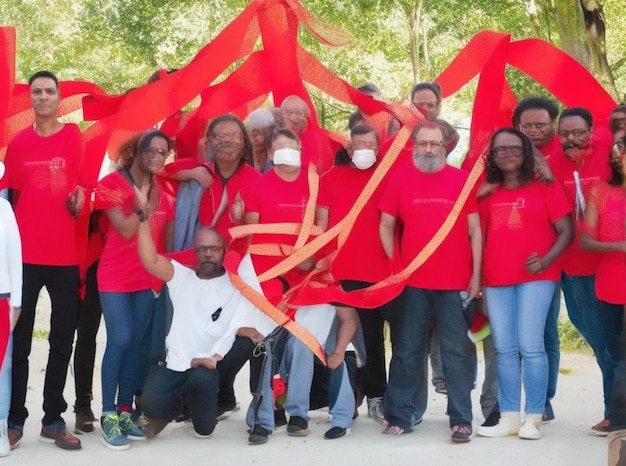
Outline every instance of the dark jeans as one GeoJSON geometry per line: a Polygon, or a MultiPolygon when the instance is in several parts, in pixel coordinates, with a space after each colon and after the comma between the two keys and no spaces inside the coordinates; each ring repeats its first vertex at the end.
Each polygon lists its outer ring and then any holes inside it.
{"type": "MultiPolygon", "coordinates": [[[[219,382],[218,407],[229,410],[233,408],[236,404],[236,399],[233,386],[237,374],[245,364],[252,356],[255,345],[249,338],[237,336],[232,347],[227,353],[222,360],[218,362],[217,369],[219,373],[219,382]]],[[[252,383],[252,377],[250,377],[250,388],[252,392],[256,388],[252,383]]]]}
{"type": "MultiPolygon", "coordinates": [[[[366,356],[366,365],[356,370],[356,381],[357,391],[368,398],[383,397],[386,389],[387,381],[384,339],[384,324],[391,306],[389,303],[374,309],[357,309],[364,337],[366,356]]],[[[346,292],[362,289],[372,285],[366,282],[351,280],[341,280],[341,286],[346,292]]]]}
{"type": "Polygon", "coordinates": [[[459,291],[447,291],[429,290],[406,287],[394,305],[390,318],[392,350],[389,378],[384,400],[385,419],[392,425],[398,426],[406,430],[411,430],[416,419],[414,399],[420,385],[425,383],[424,362],[428,338],[428,323],[434,318],[439,334],[444,373],[447,384],[448,398],[448,410],[450,425],[472,425],[471,391],[473,387],[475,368],[475,347],[466,334],[470,324],[463,311],[459,291]]]}
{"type": "Polygon", "coordinates": [[[75,413],[87,412],[91,407],[93,380],[93,374],[96,351],[96,337],[99,327],[102,313],[97,284],[97,272],[98,260],[89,267],[86,276],[86,287],[84,299],[80,301],[78,314],[77,329],[77,336],[74,353],[75,400],[75,413]]]}
{"type": "Polygon", "coordinates": [[[43,426],[62,420],[61,414],[67,410],[67,404],[63,397],[68,366],[71,355],[79,301],[79,277],[78,266],[56,266],[24,264],[22,312],[14,331],[12,390],[9,426],[23,426],[28,415],[28,411],[25,406],[29,366],[28,358],[31,350],[36,305],[41,288],[46,285],[51,301],[51,310],[49,343],[50,347],[44,385],[44,416],[42,420],[43,426]]]}
{"type": "Polygon", "coordinates": [[[170,421],[176,417],[182,410],[183,404],[188,408],[196,433],[203,435],[208,435],[212,433],[217,422],[217,393],[219,382],[219,375],[217,370],[211,370],[204,367],[191,368],[183,372],[172,371],[161,364],[153,369],[148,375],[145,384],[142,397],[143,411],[148,418],[170,421]]]}

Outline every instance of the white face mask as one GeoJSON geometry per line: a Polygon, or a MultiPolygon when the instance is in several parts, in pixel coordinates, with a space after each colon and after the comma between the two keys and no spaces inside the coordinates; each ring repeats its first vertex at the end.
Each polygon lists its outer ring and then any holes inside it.
{"type": "Polygon", "coordinates": [[[3,162],[1,160],[0,163],[0,181],[3,177],[5,172],[5,166],[3,162]]]}
{"type": "Polygon", "coordinates": [[[358,169],[365,170],[373,166],[376,161],[376,155],[373,149],[359,149],[354,151],[352,157],[352,162],[358,169]]]}
{"type": "Polygon", "coordinates": [[[274,165],[301,166],[301,154],[300,150],[288,148],[284,148],[275,150],[273,154],[273,161],[274,165]]]}

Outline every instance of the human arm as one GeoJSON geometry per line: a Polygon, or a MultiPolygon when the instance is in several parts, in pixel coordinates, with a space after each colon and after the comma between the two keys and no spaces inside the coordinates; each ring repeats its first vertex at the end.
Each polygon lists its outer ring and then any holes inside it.
{"type": "Polygon", "coordinates": [[[383,249],[388,258],[392,260],[394,253],[394,240],[395,234],[396,218],[382,211],[380,217],[379,230],[379,234],[383,249]]]}
{"type": "Polygon", "coordinates": [[[474,299],[481,293],[482,256],[483,245],[479,214],[476,211],[467,215],[468,225],[468,231],[470,243],[470,247],[472,256],[472,274],[468,286],[467,291],[469,298],[474,299]]]}
{"type": "Polygon", "coordinates": [[[190,364],[191,368],[204,367],[208,369],[215,370],[219,361],[223,359],[223,357],[217,353],[212,356],[208,357],[197,357],[192,359],[190,364]]]}
{"type": "Polygon", "coordinates": [[[328,226],[329,213],[329,209],[326,207],[317,206],[315,214],[315,224],[324,232],[327,230],[328,226]]]}
{"type": "Polygon", "coordinates": [[[138,253],[143,266],[150,273],[163,281],[168,282],[173,278],[174,272],[174,268],[170,261],[163,256],[158,254],[151,235],[149,223],[146,221],[138,223],[137,238],[138,253]]]}
{"type": "Polygon", "coordinates": [[[344,360],[346,348],[353,339],[357,329],[359,321],[358,315],[355,309],[351,307],[336,306],[336,314],[339,321],[339,325],[337,329],[337,339],[335,347],[332,354],[327,357],[327,365],[332,370],[336,369],[344,360]]]}
{"type": "Polygon", "coordinates": [[[240,327],[235,334],[238,336],[248,338],[256,345],[260,343],[264,340],[264,336],[253,327],[240,327]]]}
{"type": "Polygon", "coordinates": [[[570,215],[565,215],[552,224],[557,235],[557,239],[547,253],[542,258],[535,252],[531,253],[527,259],[525,267],[528,273],[534,274],[538,274],[542,272],[554,262],[567,248],[571,243],[574,237],[574,234],[570,215]]]}
{"type": "Polygon", "coordinates": [[[69,196],[66,204],[69,211],[73,218],[77,218],[84,206],[85,201],[86,197],[86,189],[80,186],[76,186],[76,187],[69,196]]]}
{"type": "Polygon", "coordinates": [[[235,225],[240,224],[244,220],[245,206],[240,192],[237,192],[234,200],[231,206],[229,214],[231,222],[235,225]]]}
{"type": "Polygon", "coordinates": [[[533,145],[533,154],[534,158],[535,166],[534,170],[536,175],[539,180],[547,184],[551,184],[554,180],[554,176],[545,156],[535,147],[533,145]]]}
{"type": "Polygon", "coordinates": [[[187,169],[182,169],[170,175],[172,179],[182,182],[193,180],[197,181],[202,187],[206,189],[210,188],[213,182],[213,177],[207,167],[201,165],[193,168],[187,169]]]}
{"type": "MultiPolygon", "coordinates": [[[[597,239],[589,232],[583,230],[580,240],[581,249],[586,251],[603,253],[608,252],[622,252],[626,253],[626,240],[613,242],[601,241],[597,239]]],[[[594,197],[590,196],[585,213],[585,229],[593,231],[597,231],[599,224],[599,213],[594,201],[594,197]]]]}

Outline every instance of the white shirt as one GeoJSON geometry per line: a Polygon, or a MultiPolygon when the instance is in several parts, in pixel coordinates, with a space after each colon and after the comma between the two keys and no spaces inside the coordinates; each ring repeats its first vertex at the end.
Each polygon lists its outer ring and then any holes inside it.
{"type": "Polygon", "coordinates": [[[10,293],[9,305],[12,307],[21,307],[22,295],[22,250],[21,241],[18,228],[14,214],[11,206],[7,200],[0,198],[0,294],[10,293]]]}

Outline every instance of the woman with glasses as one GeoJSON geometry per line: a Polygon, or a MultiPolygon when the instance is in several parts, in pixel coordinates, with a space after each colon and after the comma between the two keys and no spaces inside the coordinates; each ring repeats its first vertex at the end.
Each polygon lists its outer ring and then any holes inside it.
{"type": "Polygon", "coordinates": [[[559,257],[572,241],[573,231],[569,215],[570,207],[559,184],[547,184],[535,178],[533,149],[530,138],[514,128],[502,128],[492,136],[486,160],[487,182],[497,184],[494,192],[479,203],[484,236],[483,275],[484,294],[497,356],[497,366],[500,389],[499,400],[501,418],[498,425],[478,428],[478,436],[499,437],[516,434],[522,439],[539,439],[548,381],[548,362],[544,344],[544,330],[551,299],[560,277],[559,257]],[[521,389],[523,383],[525,394],[524,415],[521,411],[521,389]]]}
{"type": "Polygon", "coordinates": [[[95,208],[104,211],[109,222],[97,275],[100,297],[107,333],[107,340],[101,372],[103,408],[101,421],[104,446],[111,449],[128,449],[128,439],[143,439],[146,435],[131,420],[133,397],[138,384],[141,343],[147,328],[154,307],[153,278],[143,267],[138,256],[136,232],[141,222],[148,221],[159,252],[171,250],[173,212],[173,199],[159,189],[155,176],[163,167],[172,147],[168,136],[158,130],[150,130],[140,134],[133,148],[132,158],[125,166],[103,178],[97,186],[95,208]]]}

